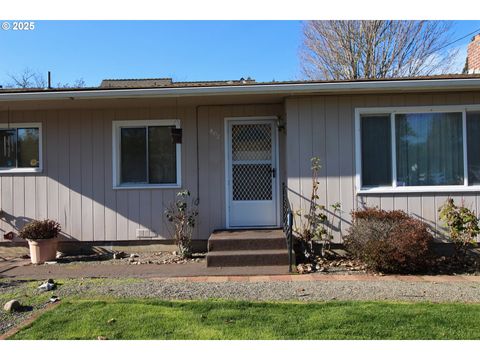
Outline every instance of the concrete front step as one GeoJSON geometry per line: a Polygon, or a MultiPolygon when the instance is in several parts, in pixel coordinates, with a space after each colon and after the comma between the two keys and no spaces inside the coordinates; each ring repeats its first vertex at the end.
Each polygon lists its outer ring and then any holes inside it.
{"type": "Polygon", "coordinates": [[[207,255],[207,267],[221,267],[244,266],[278,266],[283,265],[288,266],[288,251],[285,249],[267,249],[265,250],[248,250],[226,251],[209,251],[207,255]]]}
{"type": "Polygon", "coordinates": [[[261,230],[221,230],[213,232],[208,240],[208,251],[220,251],[253,250],[257,250],[286,249],[286,239],[282,229],[263,229],[261,230]]]}
{"type": "Polygon", "coordinates": [[[286,248],[286,241],[285,237],[280,238],[253,238],[231,239],[223,238],[213,239],[209,239],[208,244],[208,251],[228,251],[251,250],[273,250],[275,249],[280,250],[286,248]]]}
{"type": "Polygon", "coordinates": [[[288,254],[285,235],[281,229],[243,229],[241,230],[219,230],[212,233],[208,241],[207,267],[226,267],[249,266],[279,266],[284,265],[288,266],[288,254]]]}

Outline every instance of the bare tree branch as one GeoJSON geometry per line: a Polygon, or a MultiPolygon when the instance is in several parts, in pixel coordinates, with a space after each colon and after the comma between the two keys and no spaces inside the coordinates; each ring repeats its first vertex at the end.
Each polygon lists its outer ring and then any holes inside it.
{"type": "Polygon", "coordinates": [[[57,83],[57,88],[82,88],[86,87],[86,84],[83,78],[80,78],[76,80],[71,85],[68,83],[57,83]]]}
{"type": "MultiPolygon", "coordinates": [[[[6,85],[6,88],[19,88],[23,89],[30,88],[47,88],[48,85],[45,76],[38,72],[35,72],[29,68],[25,68],[22,73],[14,74],[7,74],[12,81],[6,85]]],[[[72,83],[72,86],[68,83],[57,83],[57,88],[82,88],[87,86],[83,78],[79,78],[72,83]]]]}
{"type": "Polygon", "coordinates": [[[16,74],[8,74],[8,76],[12,82],[7,85],[7,87],[18,88],[38,88],[45,87],[45,80],[40,74],[35,72],[28,68],[26,68],[22,73],[16,74]]]}
{"type": "Polygon", "coordinates": [[[341,80],[365,78],[387,78],[407,76],[429,75],[445,73],[451,70],[456,54],[444,48],[450,39],[452,23],[444,21],[397,21],[379,20],[357,21],[333,20],[335,21],[308,21],[304,23],[303,32],[303,42],[300,54],[302,72],[308,79],[336,79],[341,80]]]}

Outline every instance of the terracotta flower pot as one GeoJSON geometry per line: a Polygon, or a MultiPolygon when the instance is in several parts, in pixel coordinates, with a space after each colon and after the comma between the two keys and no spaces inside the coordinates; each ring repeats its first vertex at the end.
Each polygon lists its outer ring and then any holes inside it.
{"type": "Polygon", "coordinates": [[[53,238],[49,239],[41,239],[33,240],[27,239],[29,244],[31,263],[34,264],[41,264],[47,261],[52,261],[56,259],[56,255],[58,244],[58,238],[53,238]]]}

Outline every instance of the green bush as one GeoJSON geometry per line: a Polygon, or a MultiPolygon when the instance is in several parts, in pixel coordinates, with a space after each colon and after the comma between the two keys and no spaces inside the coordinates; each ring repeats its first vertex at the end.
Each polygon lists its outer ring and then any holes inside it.
{"type": "Polygon", "coordinates": [[[388,273],[412,273],[425,270],[429,262],[433,243],[433,237],[427,225],[421,221],[410,216],[402,211],[387,211],[374,208],[365,208],[367,209],[352,212],[353,224],[345,238],[345,247],[353,257],[362,261],[372,270],[388,273]]]}
{"type": "Polygon", "coordinates": [[[464,250],[470,245],[476,245],[476,241],[477,237],[480,233],[479,220],[474,212],[463,205],[457,206],[452,198],[448,198],[444,204],[439,209],[439,219],[444,222],[448,230],[448,233],[450,238],[456,247],[457,252],[464,250]]]}

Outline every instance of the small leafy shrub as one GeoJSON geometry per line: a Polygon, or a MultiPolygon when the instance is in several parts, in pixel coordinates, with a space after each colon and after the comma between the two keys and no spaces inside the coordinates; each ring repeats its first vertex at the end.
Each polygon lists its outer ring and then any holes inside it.
{"type": "Polygon", "coordinates": [[[476,238],[480,233],[479,220],[473,211],[469,209],[462,204],[461,206],[457,206],[452,198],[448,198],[444,204],[439,209],[439,219],[444,222],[448,230],[448,233],[450,238],[456,247],[457,252],[464,252],[469,245],[476,245],[476,238]]]}
{"type": "Polygon", "coordinates": [[[19,232],[19,236],[25,239],[35,240],[56,238],[61,231],[61,227],[59,223],[53,220],[47,220],[34,220],[25,225],[19,232]]]}
{"type": "Polygon", "coordinates": [[[180,255],[185,258],[188,258],[192,256],[192,236],[196,223],[196,219],[198,215],[198,207],[197,209],[198,200],[190,198],[191,194],[188,190],[183,190],[177,194],[177,200],[168,207],[165,211],[165,215],[168,221],[173,224],[174,235],[175,241],[179,249],[180,255]]]}
{"type": "Polygon", "coordinates": [[[362,261],[371,269],[387,273],[408,273],[417,272],[425,269],[429,263],[433,241],[433,237],[427,225],[421,221],[410,216],[402,211],[387,211],[374,208],[365,208],[367,209],[352,212],[353,224],[345,238],[345,247],[353,257],[362,261]]]}
{"type": "Polygon", "coordinates": [[[309,203],[308,213],[303,214],[301,210],[297,210],[295,214],[298,220],[295,231],[300,237],[303,256],[308,260],[312,261],[314,257],[314,242],[320,242],[322,245],[321,249],[323,257],[325,250],[330,248],[331,241],[333,238],[333,223],[335,219],[341,211],[341,204],[338,202],[330,205],[331,211],[324,205],[318,204],[320,198],[318,194],[320,181],[318,180],[321,167],[320,159],[314,156],[311,160],[312,182],[312,190],[309,203]]]}

